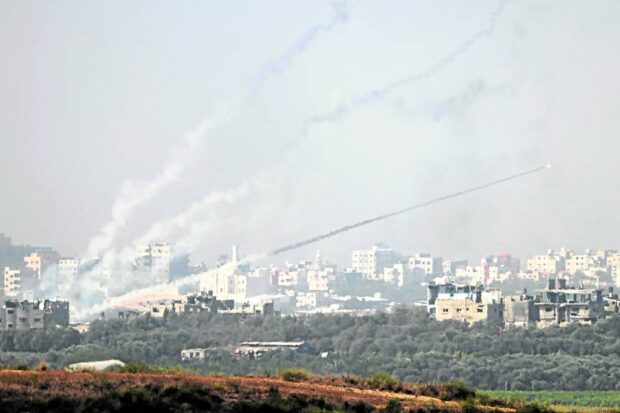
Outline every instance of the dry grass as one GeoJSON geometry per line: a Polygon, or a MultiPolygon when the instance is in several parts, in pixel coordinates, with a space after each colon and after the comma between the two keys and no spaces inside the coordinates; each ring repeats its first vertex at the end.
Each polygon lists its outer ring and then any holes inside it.
{"type": "MultiPolygon", "coordinates": [[[[0,410],[37,411],[108,411],[127,403],[156,406],[159,399],[175,397],[192,406],[198,404],[202,406],[196,411],[205,411],[215,403],[230,404],[269,399],[275,391],[283,397],[303,397],[322,400],[333,405],[364,403],[376,409],[383,409],[396,399],[405,410],[429,411],[431,406],[437,411],[447,411],[460,412],[471,408],[472,400],[449,400],[441,396],[442,388],[433,388],[432,392],[426,387],[404,384],[394,390],[373,389],[367,384],[351,384],[351,378],[312,377],[304,381],[291,381],[280,378],[247,376],[239,377],[204,376],[169,373],[123,373],[119,372],[99,373],[51,371],[26,371],[6,370],[0,372],[0,410]],[[423,395],[436,392],[438,396],[423,395]]],[[[499,408],[481,405],[477,401],[475,407],[480,411],[495,411],[514,412],[514,408],[505,407],[499,408]]]]}

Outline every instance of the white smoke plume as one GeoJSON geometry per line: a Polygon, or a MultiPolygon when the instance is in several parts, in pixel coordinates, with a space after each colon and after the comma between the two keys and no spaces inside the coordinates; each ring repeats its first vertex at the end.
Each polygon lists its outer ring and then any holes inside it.
{"type": "Polygon", "coordinates": [[[390,83],[380,88],[368,91],[362,95],[348,102],[341,103],[331,111],[327,113],[312,116],[305,119],[302,128],[302,136],[307,136],[310,128],[315,125],[323,123],[336,122],[351,112],[364,106],[376,102],[398,89],[412,83],[426,80],[438,74],[442,69],[451,64],[460,56],[466,53],[483,39],[491,36],[495,30],[496,25],[498,20],[506,6],[508,0],[501,0],[496,8],[491,14],[488,25],[483,28],[468,38],[455,49],[434,63],[426,69],[390,83]]]}
{"type": "MultiPolygon", "coordinates": [[[[105,254],[112,246],[117,236],[127,225],[129,219],[134,210],[148,202],[179,179],[184,170],[188,167],[195,158],[196,152],[208,132],[216,126],[222,113],[217,113],[216,116],[204,119],[195,129],[187,133],[177,148],[173,150],[170,158],[160,173],[150,181],[144,182],[137,182],[130,180],[123,183],[113,206],[111,219],[101,229],[99,234],[89,240],[86,257],[95,257],[105,254]]],[[[347,21],[349,17],[349,11],[345,0],[335,0],[331,2],[334,13],[333,17],[326,23],[316,24],[306,31],[280,56],[266,64],[260,73],[256,87],[260,86],[267,78],[267,74],[276,75],[281,73],[289,66],[292,61],[306,50],[319,33],[331,30],[338,25],[347,21]]],[[[218,112],[230,112],[230,105],[223,105],[218,112]]]]}
{"type": "MultiPolygon", "coordinates": [[[[335,229],[316,236],[287,245],[270,251],[252,255],[244,258],[242,263],[251,263],[263,258],[276,255],[303,247],[363,226],[409,212],[479,191],[549,169],[551,165],[545,165],[462,190],[410,206],[335,229]]],[[[106,299],[102,304],[95,305],[81,311],[79,317],[91,316],[109,308],[138,305],[146,300],[155,300],[165,298],[170,298],[178,296],[178,288],[182,286],[197,283],[204,277],[219,271],[232,271],[240,263],[232,262],[223,266],[198,274],[191,275],[172,282],[159,284],[131,291],[116,297],[106,299]]]]}
{"type": "Polygon", "coordinates": [[[86,320],[110,308],[129,307],[142,304],[147,299],[153,301],[160,299],[169,299],[178,296],[178,288],[199,282],[204,277],[218,272],[227,271],[233,271],[238,265],[246,263],[251,263],[266,257],[267,253],[261,253],[248,256],[243,258],[241,262],[235,263],[230,262],[221,266],[202,273],[190,275],[180,279],[166,283],[159,284],[137,289],[134,289],[127,293],[116,297],[111,297],[107,298],[101,303],[82,308],[75,313],[75,318],[79,320],[86,320]]]}
{"type": "MultiPolygon", "coordinates": [[[[255,180],[246,182],[237,188],[227,191],[210,193],[176,216],[156,222],[142,235],[128,245],[118,250],[113,247],[118,234],[126,227],[132,214],[136,209],[145,204],[176,182],[195,158],[196,153],[208,133],[220,123],[222,115],[218,115],[204,120],[192,131],[187,134],[175,150],[161,172],[152,180],[145,182],[125,181],[114,203],[111,220],[103,226],[99,233],[89,241],[86,257],[101,257],[99,264],[95,265],[92,270],[83,275],[76,285],[65,286],[65,291],[73,292],[80,306],[91,305],[103,295],[108,300],[106,287],[101,274],[107,271],[111,272],[114,279],[106,282],[126,285],[127,292],[148,283],[148,280],[137,280],[131,276],[131,262],[135,257],[137,245],[149,243],[155,240],[167,240],[176,231],[185,231],[186,235],[180,240],[191,248],[210,226],[209,221],[196,222],[197,218],[215,204],[222,202],[235,202],[254,189],[260,189],[263,184],[255,180]],[[90,295],[84,293],[93,287],[99,293],[90,295]]],[[[307,30],[281,55],[263,66],[252,89],[256,90],[271,76],[279,75],[289,67],[292,61],[303,53],[320,33],[333,30],[337,26],[346,22],[350,14],[345,0],[335,0],[331,2],[333,15],[328,22],[316,24],[307,30]]],[[[230,105],[223,106],[229,116],[230,105]]],[[[241,103],[247,99],[239,99],[236,103],[241,103]]]]}
{"type": "Polygon", "coordinates": [[[112,216],[109,222],[102,227],[99,234],[89,240],[86,257],[94,257],[99,256],[111,248],[117,236],[127,225],[128,221],[134,210],[148,202],[179,179],[184,170],[188,167],[195,158],[196,152],[209,130],[213,129],[217,123],[217,117],[203,119],[196,128],[185,135],[178,147],[172,150],[171,156],[160,173],[149,181],[139,182],[128,180],[123,183],[112,209],[112,216]]]}

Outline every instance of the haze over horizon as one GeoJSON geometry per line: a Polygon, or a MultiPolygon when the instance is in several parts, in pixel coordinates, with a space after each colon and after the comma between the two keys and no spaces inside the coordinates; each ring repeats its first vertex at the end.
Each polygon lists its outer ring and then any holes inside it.
{"type": "Polygon", "coordinates": [[[470,259],[505,250],[522,257],[551,248],[620,248],[620,195],[613,183],[619,174],[620,62],[615,46],[620,39],[620,4],[610,1],[588,2],[452,2],[440,8],[435,2],[263,2],[259,3],[71,2],[42,3],[22,1],[0,4],[0,129],[0,186],[4,192],[0,229],[19,243],[49,245],[70,256],[123,248],[138,238],[188,243],[194,260],[211,262],[235,243],[248,253],[264,251],[338,227],[551,162],[551,171],[371,225],[281,256],[291,260],[310,258],[318,248],[327,259],[346,264],[352,249],[365,248],[380,240],[403,252],[428,251],[445,257],[470,259]]]}

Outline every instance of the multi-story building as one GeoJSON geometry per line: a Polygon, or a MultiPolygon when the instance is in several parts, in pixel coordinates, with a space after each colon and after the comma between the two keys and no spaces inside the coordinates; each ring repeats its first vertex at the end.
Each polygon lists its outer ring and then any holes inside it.
{"type": "Polygon", "coordinates": [[[417,268],[414,270],[410,269],[409,265],[401,263],[399,263],[384,269],[383,280],[387,283],[392,284],[398,287],[402,287],[406,285],[410,285],[414,284],[414,275],[416,270],[424,274],[422,269],[417,268]]]}
{"type": "Polygon", "coordinates": [[[577,254],[565,260],[565,270],[567,274],[573,275],[579,272],[587,272],[590,268],[595,266],[595,260],[593,256],[589,254],[577,254]]]}
{"type": "Polygon", "coordinates": [[[463,321],[471,323],[481,321],[497,324],[501,324],[503,320],[503,305],[501,299],[501,293],[494,291],[488,292],[481,288],[471,285],[460,285],[452,284],[436,285],[432,283],[428,285],[427,296],[427,306],[428,310],[438,321],[449,320],[454,320],[463,321]]]}
{"type": "Polygon", "coordinates": [[[9,267],[5,267],[3,275],[3,290],[4,296],[16,298],[21,290],[21,270],[19,269],[9,267]]]}
{"type": "Polygon", "coordinates": [[[443,264],[443,259],[439,257],[433,257],[428,253],[417,253],[413,256],[409,257],[408,265],[410,270],[420,269],[424,271],[424,274],[428,276],[435,275],[441,275],[443,271],[442,262],[443,264]]]}
{"type": "Polygon", "coordinates": [[[466,260],[444,260],[442,266],[442,270],[443,274],[450,275],[455,275],[458,268],[464,268],[468,266],[468,261],[466,260]]]}
{"type": "Polygon", "coordinates": [[[561,271],[565,269],[565,258],[561,255],[554,254],[553,251],[549,251],[547,254],[541,255],[537,255],[527,260],[527,270],[532,272],[536,272],[540,274],[549,275],[556,274],[561,271]]]}
{"type": "Polygon", "coordinates": [[[335,275],[335,269],[330,267],[319,270],[309,270],[307,274],[308,286],[308,291],[328,291],[330,282],[334,279],[335,275]]]}
{"type": "Polygon", "coordinates": [[[58,257],[56,252],[50,249],[46,248],[38,248],[38,250],[31,253],[23,258],[25,268],[26,268],[32,271],[38,279],[41,279],[46,270],[56,263],[58,257]]]}
{"type": "Polygon", "coordinates": [[[607,266],[613,282],[616,287],[620,287],[620,252],[616,252],[609,255],[606,260],[606,264],[607,266]]]}
{"type": "Polygon", "coordinates": [[[601,289],[580,289],[567,287],[567,283],[566,279],[560,278],[556,279],[550,278],[547,281],[547,288],[539,291],[535,304],[537,311],[537,326],[542,327],[554,324],[561,324],[575,322],[588,324],[592,323],[601,318],[605,318],[605,305],[601,289]]]}
{"type": "Polygon", "coordinates": [[[382,244],[376,244],[369,250],[354,250],[352,254],[352,268],[356,271],[364,274],[366,278],[373,279],[378,279],[383,274],[383,270],[387,267],[391,267],[398,262],[398,254],[393,250],[382,244]]]}
{"type": "Polygon", "coordinates": [[[285,270],[279,271],[277,276],[278,280],[278,287],[295,287],[301,290],[306,290],[308,287],[308,283],[307,270],[304,268],[290,267],[285,270]]]}
{"type": "Polygon", "coordinates": [[[13,330],[21,330],[51,328],[58,325],[63,326],[69,326],[69,303],[66,301],[54,301],[46,300],[44,301],[5,301],[0,310],[0,331],[13,330]]]}
{"type": "Polygon", "coordinates": [[[184,253],[174,243],[154,243],[137,246],[136,258],[134,262],[135,270],[139,273],[144,273],[149,274],[153,282],[158,283],[162,283],[167,282],[180,276],[189,273],[189,257],[184,253]]]}
{"type": "Polygon", "coordinates": [[[524,295],[512,295],[503,297],[504,309],[504,323],[505,327],[524,327],[535,326],[537,319],[537,310],[535,306],[534,297],[524,295]]]}
{"type": "Polygon", "coordinates": [[[79,260],[74,257],[63,257],[58,260],[58,274],[61,279],[73,279],[77,278],[79,274],[80,268],[79,260]]]}

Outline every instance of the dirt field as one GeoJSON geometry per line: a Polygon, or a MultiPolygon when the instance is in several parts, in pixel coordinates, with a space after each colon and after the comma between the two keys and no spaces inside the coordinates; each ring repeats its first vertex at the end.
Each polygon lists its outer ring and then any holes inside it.
{"type": "MultiPolygon", "coordinates": [[[[185,403],[192,405],[190,394],[203,394],[214,395],[224,403],[232,404],[244,401],[254,401],[268,399],[275,390],[283,397],[300,396],[323,400],[329,404],[355,403],[362,402],[376,409],[385,408],[390,400],[398,400],[404,409],[424,410],[463,411],[465,402],[412,394],[411,389],[402,389],[398,392],[371,389],[366,386],[351,385],[339,378],[313,378],[306,381],[297,382],[268,377],[238,377],[200,376],[180,374],[128,373],[104,373],[49,371],[23,371],[5,370],[0,372],[0,407],[11,408],[18,405],[25,410],[36,411],[36,406],[44,406],[62,411],[78,411],[75,406],[88,406],[95,411],[96,401],[110,399],[109,394],[126,390],[130,393],[131,397],[120,396],[118,404],[123,405],[125,399],[133,402],[137,396],[150,400],[170,396],[172,390],[182,389],[190,399],[185,403]]],[[[476,406],[481,412],[489,410],[511,412],[516,409],[482,406],[477,401],[476,406]]],[[[205,407],[193,411],[210,411],[205,407]]]]}

